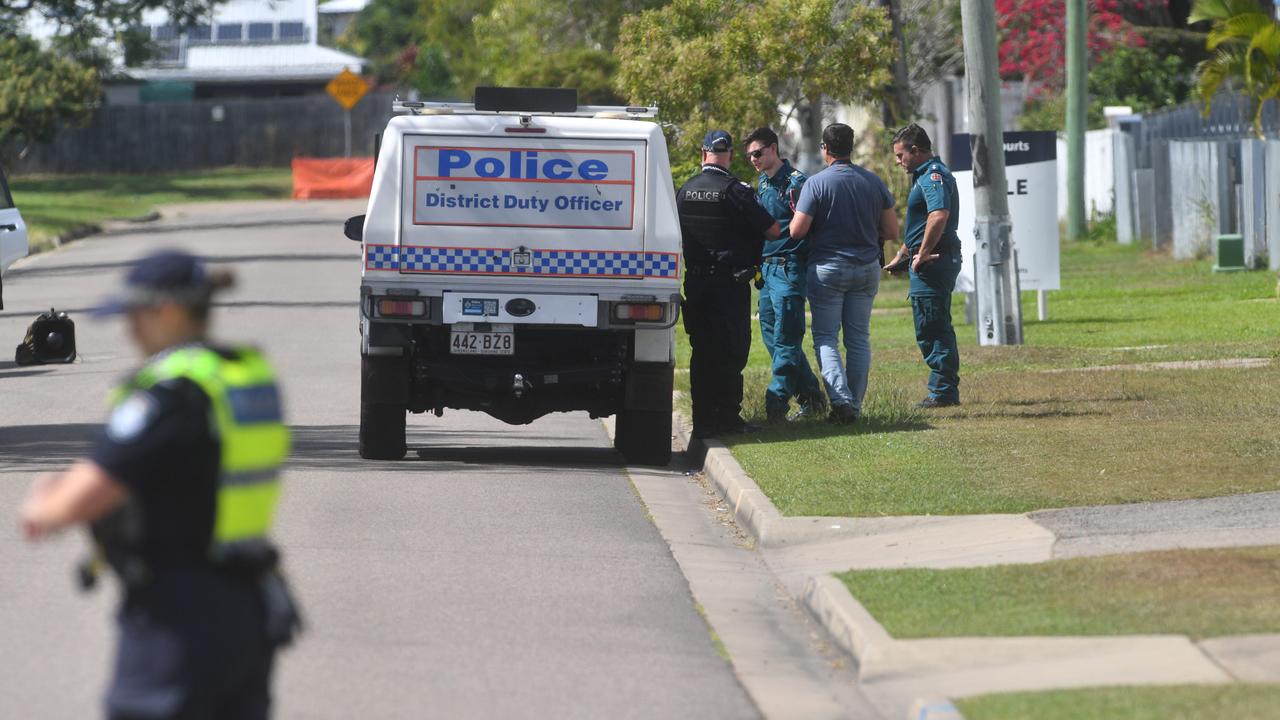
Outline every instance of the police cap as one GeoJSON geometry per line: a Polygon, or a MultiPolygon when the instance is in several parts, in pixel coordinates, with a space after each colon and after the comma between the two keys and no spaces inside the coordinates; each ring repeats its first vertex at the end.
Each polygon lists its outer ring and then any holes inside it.
{"type": "Polygon", "coordinates": [[[208,305],[214,291],[229,284],[211,276],[202,261],[194,255],[178,250],[161,250],[143,257],[134,264],[126,275],[124,288],[93,311],[94,315],[102,316],[121,313],[133,308],[150,306],[170,302],[193,306],[208,305]]]}
{"type": "Polygon", "coordinates": [[[702,149],[709,152],[720,153],[724,153],[729,152],[732,147],[732,139],[729,133],[723,130],[716,129],[710,131],[704,136],[702,144],[702,149]]]}

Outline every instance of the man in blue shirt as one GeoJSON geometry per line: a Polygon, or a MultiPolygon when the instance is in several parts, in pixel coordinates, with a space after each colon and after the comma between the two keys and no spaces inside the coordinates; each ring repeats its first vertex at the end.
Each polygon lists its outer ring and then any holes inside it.
{"type": "Polygon", "coordinates": [[[961,242],[957,233],[959,210],[956,182],[949,169],[932,151],[930,138],[921,127],[913,123],[896,133],[892,146],[897,162],[913,180],[907,203],[905,238],[899,254],[888,266],[910,263],[909,298],[911,302],[918,346],[930,371],[927,396],[918,406],[925,409],[959,405],[959,354],[951,316],[951,298],[962,263],[961,242]]]}
{"type": "Polygon", "coordinates": [[[813,318],[812,327],[814,347],[832,408],[829,419],[838,423],[855,423],[859,419],[871,361],[869,329],[872,304],[879,287],[881,247],[887,238],[897,238],[898,224],[892,195],[879,176],[850,162],[854,139],[853,129],[837,122],[824,129],[821,148],[827,168],[811,177],[803,186],[790,227],[791,238],[808,240],[810,248],[806,285],[813,318]],[[847,359],[847,373],[837,346],[837,336],[842,330],[847,359]]]}
{"type": "Polygon", "coordinates": [[[757,181],[757,200],[780,225],[781,237],[766,242],[763,249],[758,310],[762,339],[771,356],[773,377],[765,395],[766,414],[770,423],[786,420],[791,397],[799,398],[801,416],[821,407],[822,395],[818,380],[810,368],[801,346],[805,332],[805,281],[808,253],[808,241],[791,238],[788,229],[802,187],[807,177],[779,155],[778,136],[771,128],[761,127],[753,131],[744,142],[749,161],[759,173],[757,181]]]}

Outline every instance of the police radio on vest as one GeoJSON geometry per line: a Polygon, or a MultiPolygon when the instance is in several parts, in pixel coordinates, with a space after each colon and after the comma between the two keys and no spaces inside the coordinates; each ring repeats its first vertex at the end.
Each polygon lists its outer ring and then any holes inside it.
{"type": "Polygon", "coordinates": [[[505,159],[498,155],[483,155],[476,159],[471,152],[461,149],[439,149],[437,176],[442,178],[457,177],[456,172],[470,169],[479,178],[501,178],[531,180],[567,180],[602,181],[608,178],[609,165],[598,158],[589,158],[576,163],[562,156],[540,157],[538,151],[528,150],[511,150],[505,159]]]}

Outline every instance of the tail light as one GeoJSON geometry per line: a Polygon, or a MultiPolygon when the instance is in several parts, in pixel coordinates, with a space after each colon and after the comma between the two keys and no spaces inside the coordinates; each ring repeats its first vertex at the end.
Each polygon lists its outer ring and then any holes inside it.
{"type": "Polygon", "coordinates": [[[660,303],[618,303],[613,306],[613,315],[615,320],[624,321],[662,321],[665,317],[665,305],[660,303]]]}
{"type": "Polygon", "coordinates": [[[386,317],[420,317],[426,315],[426,301],[419,299],[385,298],[378,298],[376,302],[378,316],[386,317]]]}

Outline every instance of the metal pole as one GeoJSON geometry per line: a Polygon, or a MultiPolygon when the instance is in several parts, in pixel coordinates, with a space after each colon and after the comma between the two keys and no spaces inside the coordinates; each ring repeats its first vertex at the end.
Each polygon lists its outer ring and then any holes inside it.
{"type": "Polygon", "coordinates": [[[349,158],[351,157],[351,120],[350,109],[344,109],[344,157],[349,158]]]}
{"type": "Polygon", "coordinates": [[[961,0],[968,108],[972,124],[970,132],[976,223],[975,227],[976,247],[974,272],[977,300],[977,331],[979,345],[999,345],[1022,344],[1022,330],[1016,254],[1013,252],[1005,170],[1000,88],[997,70],[995,0],[961,0]]]}
{"type": "Polygon", "coordinates": [[[1037,308],[1038,320],[1042,322],[1048,319],[1047,291],[1043,290],[1037,290],[1037,308]]]}
{"type": "Polygon", "coordinates": [[[1087,128],[1087,0],[1066,0],[1067,12],[1067,40],[1066,47],[1067,79],[1066,120],[1067,144],[1067,233],[1070,240],[1082,240],[1087,234],[1087,217],[1085,203],[1085,135],[1087,128]]]}

